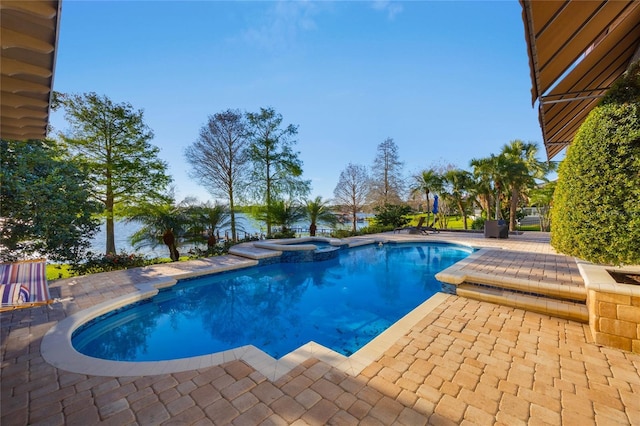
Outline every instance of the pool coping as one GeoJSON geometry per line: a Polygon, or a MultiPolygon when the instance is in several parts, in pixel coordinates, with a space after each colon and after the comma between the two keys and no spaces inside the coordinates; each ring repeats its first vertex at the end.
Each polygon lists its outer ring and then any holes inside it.
{"type": "Polygon", "coordinates": [[[319,359],[350,375],[356,376],[368,365],[375,360],[424,317],[448,298],[448,294],[438,292],[396,322],[366,345],[352,355],[347,357],[313,341],[307,343],[279,359],[274,358],[251,344],[225,351],[193,357],[166,361],[148,361],[134,362],[105,360],[87,356],[76,351],[71,344],[71,338],[74,331],[87,322],[103,314],[123,306],[154,296],[159,289],[175,285],[176,279],[167,279],[141,285],[140,287],[152,287],[102,303],[77,313],[59,322],[46,333],[41,343],[41,354],[48,363],[56,367],[70,372],[99,376],[118,377],[167,374],[200,369],[219,365],[234,360],[242,360],[271,380],[276,380],[310,358],[319,359]]]}
{"type": "Polygon", "coordinates": [[[287,239],[278,239],[261,241],[252,243],[254,247],[279,251],[306,251],[319,249],[313,242],[321,242],[330,244],[333,248],[338,248],[343,245],[348,245],[348,242],[344,241],[341,239],[325,237],[301,237],[303,238],[287,239]]]}
{"type": "MultiPolygon", "coordinates": [[[[255,264],[220,267],[197,271],[177,277],[160,277],[153,281],[135,285],[137,291],[96,305],[76,313],[62,320],[46,332],[41,344],[41,354],[48,363],[58,368],[76,373],[110,377],[152,375],[182,372],[210,367],[236,360],[242,360],[271,380],[276,380],[310,358],[319,359],[350,375],[356,376],[368,365],[379,357],[400,338],[406,334],[417,323],[448,298],[448,294],[436,293],[397,321],[382,333],[349,357],[340,354],[318,343],[311,341],[291,352],[279,359],[274,358],[251,344],[220,352],[193,357],[162,361],[142,361],[138,362],[105,360],[84,355],[73,348],[71,341],[72,333],[84,324],[101,315],[122,307],[155,296],[161,289],[173,286],[181,279],[255,266],[255,264]]],[[[364,244],[375,242],[370,240],[364,244]]]]}

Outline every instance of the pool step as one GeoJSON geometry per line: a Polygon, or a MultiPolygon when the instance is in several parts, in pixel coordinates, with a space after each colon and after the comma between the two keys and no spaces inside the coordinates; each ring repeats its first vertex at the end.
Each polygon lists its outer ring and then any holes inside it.
{"type": "Polygon", "coordinates": [[[560,299],[558,294],[545,294],[543,290],[539,293],[524,292],[518,289],[493,286],[482,284],[476,284],[465,282],[457,286],[457,295],[469,298],[527,310],[561,318],[568,319],[584,323],[588,323],[588,311],[584,300],[581,300],[581,294],[576,298],[574,293],[571,297],[563,298],[568,294],[563,294],[560,299]]]}

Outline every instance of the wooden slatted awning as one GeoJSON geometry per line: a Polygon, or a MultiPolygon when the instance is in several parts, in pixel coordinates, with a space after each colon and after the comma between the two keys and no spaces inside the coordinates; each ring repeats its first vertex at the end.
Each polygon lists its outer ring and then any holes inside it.
{"type": "Polygon", "coordinates": [[[21,140],[34,139],[43,139],[46,135],[48,123],[59,26],[61,1],[57,0],[43,1],[28,0],[10,1],[1,0],[0,5],[0,138],[21,140]]]}
{"type": "Polygon", "coordinates": [[[520,0],[522,6],[526,40],[528,45],[532,84],[532,103],[539,101],[539,117],[548,159],[552,158],[570,144],[576,132],[588,114],[597,104],[613,83],[627,68],[640,46],[640,1],[520,0]]]}

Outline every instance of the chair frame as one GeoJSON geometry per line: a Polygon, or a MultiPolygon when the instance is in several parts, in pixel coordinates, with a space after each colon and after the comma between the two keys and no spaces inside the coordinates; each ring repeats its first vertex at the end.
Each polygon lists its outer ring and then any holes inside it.
{"type": "Polygon", "coordinates": [[[31,301],[19,304],[4,304],[0,306],[0,312],[37,306],[47,305],[53,302],[49,292],[49,288],[46,276],[46,259],[35,259],[33,260],[24,260],[13,262],[0,263],[0,285],[19,284],[27,286],[31,301]],[[37,271],[34,274],[34,265],[37,271]]]}
{"type": "Polygon", "coordinates": [[[404,230],[406,230],[411,234],[413,234],[420,233],[424,235],[429,233],[427,232],[430,230],[428,226],[423,226],[424,222],[425,222],[426,218],[425,216],[421,216],[419,219],[418,224],[415,226],[409,226],[396,228],[394,229],[394,233],[398,232],[398,233],[404,230]]]}

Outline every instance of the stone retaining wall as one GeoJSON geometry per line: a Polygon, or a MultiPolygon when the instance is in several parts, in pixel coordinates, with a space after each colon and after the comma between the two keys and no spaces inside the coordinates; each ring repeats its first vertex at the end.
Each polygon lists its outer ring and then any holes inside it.
{"type": "Polygon", "coordinates": [[[640,296],[618,294],[589,290],[588,295],[589,323],[595,343],[634,352],[640,354],[640,296]]]}
{"type": "MultiPolygon", "coordinates": [[[[608,270],[623,272],[620,268],[608,267],[577,260],[578,267],[584,280],[587,291],[587,305],[589,313],[589,325],[595,343],[637,353],[640,353],[640,285],[617,283],[608,270]]],[[[631,266],[623,268],[629,272],[640,273],[640,266],[631,266]]]]}

